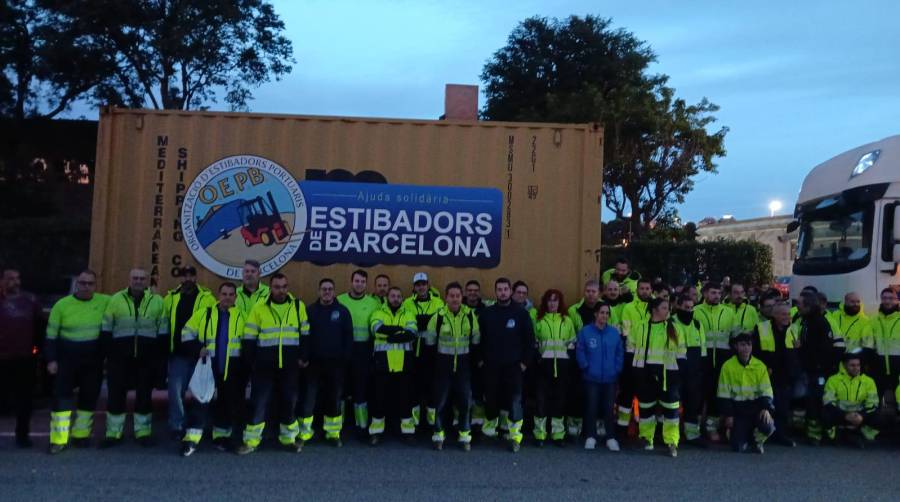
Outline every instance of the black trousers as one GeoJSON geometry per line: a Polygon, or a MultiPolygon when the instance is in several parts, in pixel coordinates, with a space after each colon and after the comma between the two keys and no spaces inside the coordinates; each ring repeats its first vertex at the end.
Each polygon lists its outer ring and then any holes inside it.
{"type": "MultiPolygon", "coordinates": [[[[550,359],[541,359],[537,366],[536,393],[536,406],[535,417],[561,417],[566,416],[581,417],[583,410],[573,413],[569,402],[574,400],[575,385],[573,371],[574,370],[581,384],[580,372],[571,364],[571,360],[558,359],[556,367],[556,376],[554,376],[554,361],[550,359]]],[[[577,387],[582,388],[583,384],[577,387]]]]}
{"type": "Polygon", "coordinates": [[[454,372],[453,356],[437,354],[435,360],[435,371],[433,380],[432,399],[436,409],[434,431],[444,431],[444,423],[446,405],[451,399],[458,412],[458,431],[470,431],[472,394],[471,387],[471,371],[469,355],[458,356],[454,372]]]}
{"type": "Polygon", "coordinates": [[[413,358],[413,380],[412,385],[414,386],[411,407],[417,406],[421,406],[421,421],[425,423],[425,418],[427,414],[426,409],[430,407],[435,407],[432,397],[432,380],[434,375],[435,369],[436,346],[425,346],[424,339],[420,338],[414,344],[421,342],[418,355],[413,358]]]}
{"type": "Polygon", "coordinates": [[[210,411],[212,415],[212,423],[215,429],[230,430],[233,438],[241,429],[244,406],[244,390],[242,386],[241,371],[235,371],[235,361],[232,360],[227,381],[215,370],[216,397],[210,403],[200,403],[193,399],[188,406],[186,429],[204,429],[209,419],[210,411]]]}
{"type": "Polygon", "coordinates": [[[780,382],[776,379],[774,379],[773,389],[775,412],[774,416],[776,437],[787,438],[792,425],[791,408],[791,403],[793,391],[793,385],[789,382],[780,382]]]}
{"type": "Polygon", "coordinates": [[[385,418],[389,415],[396,415],[403,419],[411,416],[412,401],[410,394],[410,373],[406,371],[391,373],[386,370],[375,373],[375,383],[372,406],[372,418],[385,418]]]}
{"type": "Polygon", "coordinates": [[[768,437],[776,430],[774,424],[766,424],[758,417],[763,408],[759,406],[754,406],[736,413],[733,417],[733,426],[730,435],[730,442],[731,446],[734,451],[740,451],[741,446],[748,444],[755,441],[753,434],[755,430],[768,437]]]}
{"type": "Polygon", "coordinates": [[[311,361],[309,365],[304,372],[305,387],[301,410],[301,417],[312,417],[315,412],[317,400],[321,400],[323,414],[330,417],[339,416],[342,410],[342,400],[346,367],[345,363],[338,361],[311,361]]]}
{"type": "Polygon", "coordinates": [[[874,365],[875,369],[875,375],[873,375],[878,389],[879,397],[883,397],[886,392],[892,394],[894,393],[898,384],[898,375],[900,375],[900,356],[876,356],[874,365]]]}
{"type": "Polygon", "coordinates": [[[508,409],[510,413],[509,418],[510,422],[517,422],[523,419],[522,393],[523,385],[523,372],[519,363],[515,363],[503,365],[484,364],[484,373],[486,420],[494,420],[498,418],[500,409],[508,409]]]}
{"type": "Polygon", "coordinates": [[[351,350],[351,362],[347,369],[350,385],[349,391],[352,397],[353,404],[362,404],[368,402],[372,373],[372,341],[367,342],[353,342],[351,350]]]}
{"type": "Polygon", "coordinates": [[[114,353],[107,358],[107,376],[108,398],[107,408],[110,413],[116,415],[126,413],[127,392],[133,384],[136,391],[134,412],[140,414],[150,414],[152,410],[152,395],[157,367],[156,358],[144,357],[135,358],[130,354],[114,353]]]}
{"type": "Polygon", "coordinates": [[[684,412],[684,421],[688,423],[695,423],[699,425],[700,415],[701,417],[704,397],[704,380],[703,365],[705,360],[702,357],[699,348],[689,348],[686,359],[680,363],[679,371],[681,380],[680,397],[684,412]]]}
{"type": "MultiPolygon", "coordinates": [[[[560,397],[563,401],[562,405],[564,406],[566,416],[581,419],[585,409],[585,384],[581,370],[578,366],[573,355],[573,358],[566,362],[569,366],[567,375],[568,385],[564,390],[560,397]]],[[[557,361],[558,368],[561,361],[557,361]]]]}
{"type": "Polygon", "coordinates": [[[719,377],[722,365],[733,355],[733,351],[722,349],[708,349],[708,353],[707,357],[703,359],[704,399],[706,406],[706,416],[718,418],[717,394],[719,377]]]}
{"type": "Polygon", "coordinates": [[[268,405],[274,391],[278,395],[278,419],[281,424],[290,424],[296,420],[295,409],[298,397],[299,375],[299,367],[294,359],[286,359],[283,364],[284,368],[278,368],[276,363],[258,364],[254,367],[250,378],[251,384],[250,408],[251,408],[250,424],[257,424],[265,422],[268,405]]]}
{"type": "MultiPolygon", "coordinates": [[[[634,353],[625,352],[623,359],[623,370],[620,375],[618,383],[618,390],[616,404],[620,410],[627,410],[628,415],[631,416],[633,408],[633,402],[636,395],[636,388],[634,382],[633,371],[631,370],[633,361],[634,353]]],[[[628,424],[618,423],[619,426],[627,427],[628,424]]]]}
{"type": "Polygon", "coordinates": [[[78,410],[91,411],[95,410],[101,386],[102,376],[102,363],[99,358],[93,357],[66,356],[62,355],[57,362],[58,370],[54,384],[51,407],[51,412],[70,411],[75,405],[78,410]],[[76,401],[74,390],[78,388],[78,396],[76,401]]]}
{"type": "Polygon", "coordinates": [[[10,408],[15,412],[16,422],[15,434],[17,438],[26,438],[30,431],[30,423],[33,406],[32,400],[34,390],[36,366],[35,358],[30,356],[10,359],[0,360],[0,400],[10,404],[10,408]]]}

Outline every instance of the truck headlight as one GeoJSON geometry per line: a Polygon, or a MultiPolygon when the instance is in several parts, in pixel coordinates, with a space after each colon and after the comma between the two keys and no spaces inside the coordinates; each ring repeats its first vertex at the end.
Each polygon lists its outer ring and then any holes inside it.
{"type": "Polygon", "coordinates": [[[865,154],[861,156],[856,165],[852,171],[850,178],[852,178],[863,173],[871,167],[878,159],[880,155],[880,150],[875,150],[865,154]]]}

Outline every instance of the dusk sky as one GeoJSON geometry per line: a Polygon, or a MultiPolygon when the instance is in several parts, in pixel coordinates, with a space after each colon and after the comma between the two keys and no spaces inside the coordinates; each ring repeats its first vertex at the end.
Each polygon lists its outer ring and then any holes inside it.
{"type": "Polygon", "coordinates": [[[654,1],[487,1],[442,2],[422,1],[284,1],[274,2],[292,40],[297,61],[293,73],[280,82],[267,84],[256,91],[251,111],[266,112],[435,119],[443,113],[444,83],[478,84],[482,65],[504,42],[518,22],[533,15],[552,17],[591,14],[613,18],[614,26],[628,29],[650,44],[659,57],[653,71],[669,74],[677,95],[693,103],[705,96],[720,106],[719,123],[731,129],[726,139],[727,157],[719,161],[719,175],[702,175],[679,213],[686,222],[730,213],[740,220],[768,215],[768,202],[776,198],[784,203],[783,214],[791,211],[803,177],[815,165],[853,147],[900,133],[900,28],[900,3],[891,1],[692,2],[654,1]]]}

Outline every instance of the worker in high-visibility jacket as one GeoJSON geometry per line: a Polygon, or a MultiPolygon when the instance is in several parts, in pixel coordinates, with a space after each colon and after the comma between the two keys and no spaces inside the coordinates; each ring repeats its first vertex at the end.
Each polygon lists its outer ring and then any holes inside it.
{"type": "Polygon", "coordinates": [[[624,369],[619,380],[619,388],[617,400],[617,415],[618,437],[626,438],[633,413],[633,404],[637,389],[631,370],[634,355],[633,348],[627,342],[633,327],[642,325],[647,323],[650,317],[650,313],[648,309],[648,303],[651,299],[652,286],[650,281],[642,279],[637,282],[636,291],[637,297],[623,307],[621,317],[621,332],[625,348],[624,363],[624,369]]]}
{"type": "Polygon", "coordinates": [[[194,266],[186,266],[179,269],[181,283],[175,290],[170,290],[164,298],[163,306],[166,322],[161,325],[160,334],[167,335],[163,338],[164,350],[167,356],[168,424],[173,439],[179,440],[183,437],[185,417],[183,398],[194,370],[195,362],[181,352],[182,329],[193,314],[200,310],[215,306],[216,301],[210,290],[197,284],[197,272],[194,266]]]}
{"type": "Polygon", "coordinates": [[[301,366],[300,338],[309,335],[309,325],[305,304],[288,292],[288,278],[279,272],[270,277],[270,294],[269,299],[254,306],[246,322],[242,348],[246,362],[250,367],[251,394],[250,399],[251,415],[244,430],[242,446],[236,452],[242,455],[251,453],[259,447],[262,439],[269,402],[274,392],[278,395],[277,412],[280,425],[278,439],[283,449],[294,452],[302,451],[303,443],[297,441],[299,426],[295,412],[298,395],[299,379],[301,366]]]}
{"type": "Polygon", "coordinates": [[[804,398],[806,434],[811,445],[818,446],[822,439],[822,398],[827,377],[835,371],[844,352],[844,340],[832,331],[831,324],[824,315],[817,294],[810,292],[801,293],[799,309],[800,317],[796,322],[797,328],[789,330],[789,336],[786,341],[787,349],[794,349],[798,365],[806,379],[806,394],[804,398]]]}
{"type": "Polygon", "coordinates": [[[601,277],[601,282],[606,285],[610,280],[614,280],[621,286],[625,286],[632,295],[636,295],[639,286],[640,274],[631,270],[629,262],[626,258],[621,257],[616,260],[613,268],[605,270],[601,277]]]}
{"type": "MultiPolygon", "coordinates": [[[[576,370],[577,364],[575,360],[576,325],[584,326],[581,312],[589,301],[582,301],[577,310],[569,309],[570,316],[565,314],[565,301],[561,290],[551,289],[543,293],[534,328],[534,332],[538,353],[535,395],[536,403],[533,435],[539,447],[547,438],[547,420],[550,419],[550,438],[556,445],[563,445],[567,431],[564,417],[572,408],[567,404],[575,399],[575,393],[584,391],[581,372],[576,370]],[[570,318],[571,313],[578,317],[577,322],[570,318]]],[[[585,298],[594,300],[592,305],[596,305],[599,297],[598,283],[594,282],[587,285],[585,289],[592,288],[585,298]]],[[[580,432],[583,420],[582,416],[574,417],[570,415],[570,426],[580,432]]],[[[583,397],[579,396],[577,403],[584,403],[583,397]]]]}
{"type": "MultiPolygon", "coordinates": [[[[435,346],[428,343],[427,326],[431,318],[444,304],[439,294],[433,294],[427,274],[423,272],[417,272],[413,278],[413,284],[414,294],[406,299],[402,304],[405,310],[415,316],[417,327],[417,339],[414,344],[413,360],[410,361],[413,381],[412,408],[412,414],[415,425],[419,427],[422,416],[423,406],[426,413],[426,419],[434,416],[434,405],[431,401],[433,372],[434,368],[435,346]]],[[[428,424],[433,427],[433,422],[428,424]]]]}
{"type": "Polygon", "coordinates": [[[704,329],[702,325],[694,316],[695,297],[688,292],[684,292],[675,298],[675,309],[672,316],[672,321],[683,336],[686,349],[686,357],[683,363],[678,365],[681,379],[680,399],[684,410],[684,431],[686,443],[699,444],[701,437],[700,421],[702,412],[703,398],[703,362],[707,355],[707,349],[704,329]]]}
{"type": "Polygon", "coordinates": [[[795,383],[800,373],[795,352],[787,347],[787,340],[797,338],[798,324],[791,324],[790,306],[783,302],[767,308],[772,318],[761,321],[754,330],[752,344],[753,355],[766,365],[773,388],[775,430],[772,440],[784,446],[795,447],[796,443],[790,436],[789,431],[791,427],[791,402],[795,383]]]}
{"type": "Polygon", "coordinates": [[[729,294],[730,300],[726,305],[733,310],[734,330],[751,331],[755,328],[759,321],[759,314],[756,308],[748,302],[743,284],[739,283],[733,283],[729,294]]]}
{"type": "Polygon", "coordinates": [[[826,383],[823,398],[823,422],[828,438],[835,440],[838,428],[847,431],[851,440],[861,447],[876,438],[880,424],[878,412],[880,401],[874,380],[862,373],[862,360],[861,351],[847,352],[843,357],[838,373],[830,376],[826,383]]]}
{"type": "Polygon", "coordinates": [[[751,448],[757,453],[764,454],[764,442],[775,431],[773,393],[768,370],[763,362],[752,356],[752,335],[748,332],[740,332],[731,338],[735,354],[722,365],[717,386],[717,397],[725,429],[730,431],[729,436],[732,449],[737,452],[744,452],[751,448]]]}
{"type": "Polygon", "coordinates": [[[352,318],[353,328],[353,342],[351,350],[351,358],[349,366],[350,388],[353,404],[355,425],[361,438],[366,436],[369,419],[368,394],[371,376],[372,342],[370,331],[370,322],[372,314],[381,307],[382,303],[376,296],[367,293],[367,283],[368,273],[361,268],[352,272],[350,290],[338,296],[337,301],[349,310],[352,318]]]}
{"type": "Polygon", "coordinates": [[[838,309],[826,314],[831,324],[832,330],[844,339],[847,352],[861,351],[864,363],[874,359],[875,342],[870,319],[864,312],[860,297],[856,292],[849,292],[844,297],[843,302],[839,305],[838,309]]]}
{"type": "Polygon", "coordinates": [[[323,425],[326,441],[337,448],[342,446],[341,434],[343,427],[343,392],[345,376],[351,357],[354,333],[354,326],[350,310],[335,299],[335,283],[330,277],[319,280],[318,299],[308,307],[307,312],[309,318],[310,332],[309,336],[301,338],[301,360],[307,365],[304,372],[305,391],[303,397],[299,422],[300,426],[299,441],[306,442],[313,437],[313,416],[317,401],[322,401],[323,425]]]}
{"type": "Polygon", "coordinates": [[[721,439],[719,432],[720,424],[716,398],[719,373],[722,365],[733,355],[729,343],[729,339],[735,327],[734,311],[728,306],[721,303],[722,291],[721,286],[712,282],[708,282],[700,289],[704,301],[694,307],[694,318],[700,322],[705,332],[707,347],[707,356],[704,360],[703,372],[705,385],[704,400],[706,407],[706,432],[710,441],[717,442],[721,439]]]}
{"type": "Polygon", "coordinates": [[[623,309],[628,302],[628,298],[620,294],[620,287],[617,281],[611,280],[603,285],[603,292],[601,296],[600,301],[608,304],[611,309],[609,321],[609,325],[614,327],[621,332],[621,322],[623,309]]]}
{"type": "Polygon", "coordinates": [[[160,328],[165,325],[163,298],[149,290],[149,275],[145,269],[136,268],[129,271],[129,287],[112,295],[104,315],[101,337],[107,361],[107,385],[108,391],[105,447],[114,446],[120,443],[123,437],[126,414],[126,398],[131,381],[135,383],[135,401],[133,419],[134,436],[142,446],[152,446],[152,395],[158,363],[161,355],[160,328]]]}
{"type": "Polygon", "coordinates": [[[270,293],[269,287],[260,281],[260,262],[248,259],[244,263],[242,270],[242,283],[238,289],[235,304],[242,312],[246,318],[254,306],[261,301],[265,301],[268,297],[270,293]]]}
{"type": "Polygon", "coordinates": [[[469,451],[471,445],[472,365],[472,353],[476,351],[480,343],[479,325],[475,313],[462,303],[463,299],[463,286],[456,282],[452,282],[445,287],[445,305],[430,319],[427,330],[428,336],[436,346],[435,369],[433,380],[433,395],[432,400],[435,404],[435,415],[430,420],[435,424],[432,439],[433,447],[438,450],[442,450],[445,437],[445,419],[447,414],[447,404],[452,400],[458,423],[458,441],[463,451],[469,451]]]}
{"type": "Polygon", "coordinates": [[[86,446],[92,433],[93,418],[102,378],[102,354],[99,340],[104,314],[110,297],[95,292],[97,279],[94,271],[86,270],[77,275],[74,294],[65,297],[56,302],[51,310],[47,326],[45,354],[48,374],[56,376],[52,392],[50,427],[50,453],[55,454],[64,450],[69,442],[70,429],[74,446],[86,446]],[[72,405],[76,407],[74,425],[72,421],[72,405]],[[79,388],[77,402],[74,397],[74,388],[79,388]]]}
{"type": "Polygon", "coordinates": [[[900,306],[896,292],[890,288],[885,288],[880,295],[881,302],[878,313],[871,321],[877,359],[875,365],[875,378],[880,397],[898,386],[898,375],[900,375],[900,306]]]}
{"type": "Polygon", "coordinates": [[[631,326],[627,341],[633,355],[632,366],[633,381],[637,391],[639,406],[639,436],[644,440],[644,450],[652,450],[657,426],[656,406],[660,406],[663,415],[662,438],[668,448],[670,456],[676,457],[680,434],[679,429],[680,387],[679,364],[684,362],[686,358],[685,338],[679,331],[669,316],[669,302],[662,298],[653,298],[648,304],[650,318],[645,322],[631,326]]]}
{"type": "Polygon", "coordinates": [[[241,341],[244,334],[246,320],[242,308],[236,305],[237,289],[234,283],[226,282],[220,285],[217,292],[218,305],[199,310],[193,314],[182,331],[183,352],[195,361],[199,358],[211,358],[216,390],[214,401],[210,403],[189,403],[185,434],[182,445],[182,456],[190,456],[195,452],[201,440],[211,406],[213,417],[212,439],[218,450],[225,451],[231,448],[235,428],[241,424],[241,416],[244,410],[244,399],[245,387],[242,380],[241,341]]]}
{"type": "Polygon", "coordinates": [[[373,446],[379,443],[385,431],[385,421],[389,411],[399,415],[401,433],[410,441],[414,439],[415,423],[412,414],[411,364],[414,351],[413,344],[418,338],[416,317],[403,306],[402,291],[397,287],[391,287],[388,292],[386,303],[372,314],[370,326],[373,338],[373,363],[375,378],[372,408],[372,417],[369,427],[369,441],[373,446]],[[389,410],[389,402],[393,402],[397,409],[389,410]]]}
{"type": "MultiPolygon", "coordinates": [[[[566,309],[559,312],[561,318],[568,318],[572,325],[572,347],[569,351],[572,361],[567,370],[571,373],[567,378],[569,382],[568,392],[559,398],[564,404],[566,416],[566,427],[569,437],[578,438],[581,434],[583,426],[585,384],[581,374],[580,368],[574,361],[574,344],[576,335],[584,326],[594,323],[595,316],[594,311],[596,306],[601,300],[600,285],[597,280],[590,279],[584,283],[583,296],[577,303],[566,309]]],[[[614,320],[610,319],[610,323],[619,322],[618,317],[614,320]]],[[[535,318],[536,336],[538,335],[537,328],[537,318],[535,318]]],[[[558,443],[561,438],[552,438],[558,443]]],[[[539,375],[543,374],[539,366],[539,375]]],[[[547,415],[542,415],[545,419],[547,415]]],[[[535,430],[539,430],[536,425],[535,430]]]]}

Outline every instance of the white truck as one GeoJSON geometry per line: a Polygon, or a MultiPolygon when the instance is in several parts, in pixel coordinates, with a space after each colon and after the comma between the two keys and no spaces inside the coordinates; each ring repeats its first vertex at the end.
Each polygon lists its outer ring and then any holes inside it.
{"type": "Polygon", "coordinates": [[[788,227],[788,232],[800,228],[791,284],[791,298],[798,298],[802,288],[811,285],[827,295],[830,305],[842,301],[844,293],[854,291],[860,294],[867,311],[874,312],[878,308],[880,291],[887,287],[900,288],[898,269],[900,262],[900,134],[847,151],[815,167],[804,180],[794,211],[794,220],[788,227]]]}

